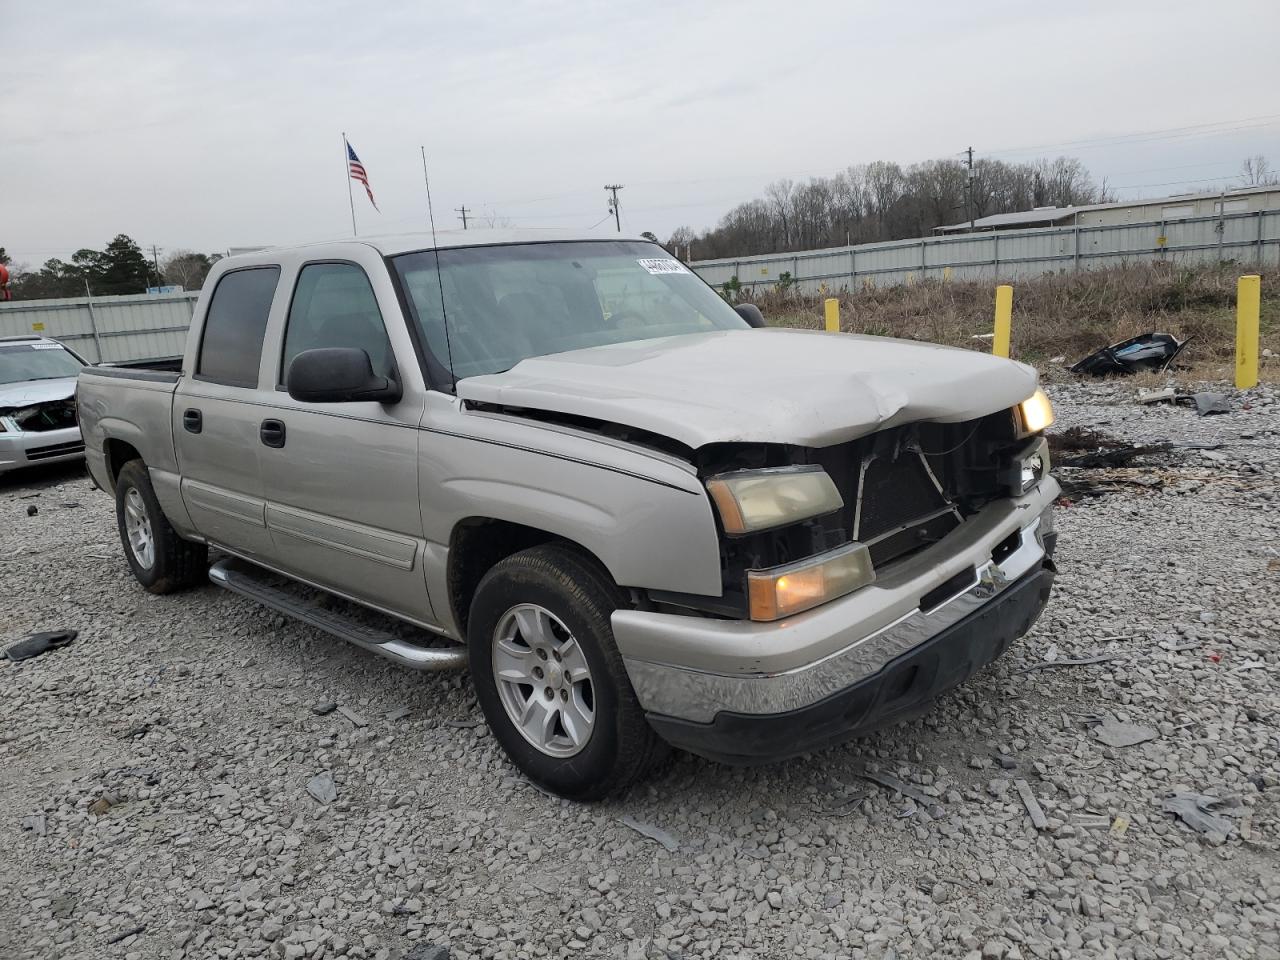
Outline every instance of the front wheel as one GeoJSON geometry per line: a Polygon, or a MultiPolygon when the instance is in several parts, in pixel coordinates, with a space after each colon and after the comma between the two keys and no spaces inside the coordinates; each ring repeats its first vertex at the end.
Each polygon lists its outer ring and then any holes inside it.
{"type": "Polygon", "coordinates": [[[565,546],[544,545],[518,553],[498,563],[482,578],[472,602],[468,630],[470,667],[478,699],[492,732],[511,760],[533,781],[566,798],[593,801],[620,792],[644,775],[666,748],[646,722],[613,639],[609,618],[620,602],[619,590],[596,564],[565,546]]]}
{"type": "Polygon", "coordinates": [[[123,465],[117,478],[115,495],[118,527],[125,554],[135,579],[149,592],[163,594],[199,583],[207,574],[207,547],[181,538],[169,523],[158,502],[146,466],[142,460],[136,458],[123,465]]]}

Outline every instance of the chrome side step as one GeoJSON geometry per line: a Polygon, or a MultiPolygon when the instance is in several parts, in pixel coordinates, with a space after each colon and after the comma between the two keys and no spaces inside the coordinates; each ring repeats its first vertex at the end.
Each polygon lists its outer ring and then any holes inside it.
{"type": "Polygon", "coordinates": [[[446,648],[421,647],[385,632],[369,627],[341,614],[320,608],[302,601],[287,590],[273,585],[269,580],[273,575],[240,560],[229,558],[215,563],[209,570],[210,580],[216,585],[252,599],[287,616],[340,638],[408,668],[427,671],[463,669],[468,661],[465,647],[456,644],[446,648]]]}

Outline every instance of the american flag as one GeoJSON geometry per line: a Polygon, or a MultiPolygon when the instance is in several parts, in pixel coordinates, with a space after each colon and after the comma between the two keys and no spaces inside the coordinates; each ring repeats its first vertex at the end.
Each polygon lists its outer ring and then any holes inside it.
{"type": "Polygon", "coordinates": [[[363,185],[370,201],[376,210],[378,210],[365,169],[351,145],[347,142],[347,148],[350,177],[363,185]]]}

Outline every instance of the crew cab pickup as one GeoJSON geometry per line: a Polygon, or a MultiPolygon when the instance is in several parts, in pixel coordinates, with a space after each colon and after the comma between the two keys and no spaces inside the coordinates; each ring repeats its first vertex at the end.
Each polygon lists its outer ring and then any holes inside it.
{"type": "Polygon", "coordinates": [[[473,231],[447,235],[350,240],[222,259],[211,272],[194,315],[181,373],[88,368],[79,375],[78,398],[89,472],[114,497],[125,556],[144,588],[163,593],[208,579],[412,668],[469,668],[478,700],[497,741],[525,775],[562,795],[586,800],[614,793],[640,778],[669,744],[728,763],[769,762],[836,743],[913,715],[1001,654],[1033,624],[1051,593],[1054,497],[1044,432],[1053,414],[1031,367],[976,352],[898,340],[767,327],[754,305],[732,306],[663,248],[641,240],[473,231]]]}

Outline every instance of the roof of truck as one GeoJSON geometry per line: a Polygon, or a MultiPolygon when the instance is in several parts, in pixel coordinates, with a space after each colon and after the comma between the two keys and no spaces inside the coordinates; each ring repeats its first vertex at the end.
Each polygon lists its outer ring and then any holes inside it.
{"type": "Polygon", "coordinates": [[[273,249],[304,247],[309,248],[356,242],[368,244],[387,256],[416,251],[444,248],[549,242],[584,241],[626,241],[649,242],[644,238],[625,234],[551,229],[525,229],[473,229],[440,231],[435,234],[427,231],[387,235],[361,236],[306,244],[282,246],[273,249]]]}

